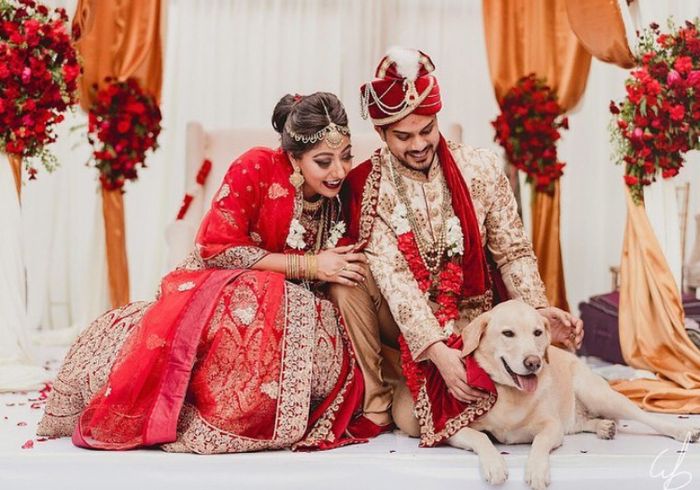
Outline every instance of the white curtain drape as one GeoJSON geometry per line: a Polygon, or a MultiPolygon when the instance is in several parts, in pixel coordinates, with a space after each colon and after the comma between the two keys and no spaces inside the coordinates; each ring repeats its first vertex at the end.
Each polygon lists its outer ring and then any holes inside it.
{"type": "MultiPolygon", "coordinates": [[[[267,127],[274,104],[284,93],[335,92],[345,102],[353,132],[371,131],[371,125],[359,117],[359,85],[372,77],[377,63],[387,48],[398,43],[427,51],[435,62],[445,105],[440,117],[443,124],[457,122],[464,127],[464,143],[498,150],[489,121],[498,113],[488,72],[480,0],[263,0],[166,0],[165,42],[161,148],[151,157],[136,183],[126,185],[127,244],[132,300],[151,299],[165,270],[165,228],[174,218],[186,187],[184,180],[185,124],[192,119],[202,122],[206,128],[237,127],[267,127]]],[[[95,170],[84,165],[91,151],[84,138],[84,129],[71,132],[69,128],[85,120],[80,113],[61,127],[61,140],[54,150],[63,165],[54,175],[44,175],[25,187],[24,225],[30,328],[46,331],[72,326],[81,327],[107,307],[102,229],[95,170]]],[[[571,130],[565,134],[559,152],[568,165],[562,183],[562,244],[569,300],[573,308],[588,295],[609,291],[609,266],[619,263],[625,212],[621,183],[622,169],[611,163],[607,129],[609,100],[622,98],[625,70],[594,62],[585,96],[571,117],[571,130]]],[[[698,175],[700,164],[691,157],[682,175],[698,175]]],[[[700,210],[696,195],[700,180],[695,178],[691,210],[700,210]]],[[[56,0],[72,13],[76,0],[56,0]]]]}

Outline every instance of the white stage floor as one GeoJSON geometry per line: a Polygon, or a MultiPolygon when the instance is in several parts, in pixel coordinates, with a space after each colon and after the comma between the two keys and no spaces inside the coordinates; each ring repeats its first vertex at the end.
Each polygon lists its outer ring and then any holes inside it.
{"type": "MultiPolygon", "coordinates": [[[[44,407],[32,408],[37,392],[0,394],[0,490],[52,488],[57,489],[111,489],[128,490],[144,488],[163,489],[309,489],[321,488],[344,489],[465,489],[492,488],[481,480],[477,457],[472,453],[447,447],[420,450],[416,440],[399,433],[383,435],[367,444],[351,446],[331,451],[312,453],[273,452],[208,456],[166,453],[159,450],[140,450],[124,452],[102,452],[75,448],[68,439],[42,440],[36,437],[35,429],[44,407]]],[[[617,438],[612,441],[599,440],[592,433],[567,436],[563,446],[552,454],[552,490],[647,490],[700,489],[700,443],[684,447],[683,443],[652,435],[650,430],[638,424],[622,421],[617,438]]],[[[525,489],[523,470],[529,445],[500,446],[509,467],[509,480],[498,489],[525,489]]],[[[57,368],[62,351],[53,349],[53,357],[46,362],[51,373],[57,368]]],[[[700,416],[692,416],[695,421],[700,425],[700,416]]]]}

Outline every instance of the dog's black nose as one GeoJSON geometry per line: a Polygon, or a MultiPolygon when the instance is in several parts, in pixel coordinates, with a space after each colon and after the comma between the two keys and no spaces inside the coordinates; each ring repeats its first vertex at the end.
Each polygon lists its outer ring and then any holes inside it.
{"type": "Polygon", "coordinates": [[[541,357],[533,355],[529,355],[524,359],[523,363],[526,369],[530,371],[530,372],[534,372],[538,370],[541,366],[541,357]]]}

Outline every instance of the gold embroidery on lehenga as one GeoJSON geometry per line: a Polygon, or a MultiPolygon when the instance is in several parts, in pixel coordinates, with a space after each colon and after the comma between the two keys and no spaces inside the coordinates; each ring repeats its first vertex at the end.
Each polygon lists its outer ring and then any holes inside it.
{"type": "Polygon", "coordinates": [[[137,326],[152,303],[144,302],[134,302],[122,308],[109,311],[91,323],[72,345],[53,384],[53,388],[49,395],[44,414],[38,426],[37,435],[51,437],[69,436],[73,433],[78,417],[92,398],[106,383],[113,364],[124,343],[137,326]]]}
{"type": "Polygon", "coordinates": [[[148,350],[152,350],[166,346],[166,341],[160,336],[154,334],[150,334],[147,339],[146,346],[148,350]]]}
{"type": "Polygon", "coordinates": [[[251,306],[244,308],[239,308],[233,311],[233,315],[243,324],[247,326],[251,324],[256,314],[256,309],[251,306]]]}
{"type": "Polygon", "coordinates": [[[279,394],[279,384],[275,381],[270,382],[262,384],[260,387],[260,391],[268,396],[272,399],[277,399],[279,394]]]}
{"type": "Polygon", "coordinates": [[[288,190],[281,186],[279,183],[275,182],[270,187],[268,191],[268,197],[273,200],[288,196],[288,190]]]}
{"type": "Polygon", "coordinates": [[[218,201],[220,201],[224,199],[230,195],[230,188],[228,184],[223,184],[218,193],[216,199],[218,201]]]}
{"type": "Polygon", "coordinates": [[[195,287],[195,283],[191,281],[187,281],[187,282],[180,284],[177,288],[178,291],[182,292],[190,290],[194,288],[195,287]]]}
{"type": "Polygon", "coordinates": [[[203,260],[207,267],[224,268],[228,268],[232,269],[241,268],[245,269],[250,268],[269,253],[261,248],[250,246],[238,246],[229,248],[214,256],[203,260]]]}

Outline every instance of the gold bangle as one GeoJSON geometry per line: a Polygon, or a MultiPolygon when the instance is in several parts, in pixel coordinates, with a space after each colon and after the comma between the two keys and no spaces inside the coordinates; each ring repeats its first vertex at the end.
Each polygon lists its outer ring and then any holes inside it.
{"type": "Polygon", "coordinates": [[[318,277],[317,273],[318,269],[317,255],[313,254],[309,254],[311,255],[307,255],[307,275],[309,280],[316,280],[318,277]]]}
{"type": "Polygon", "coordinates": [[[292,258],[291,254],[287,254],[285,255],[286,263],[286,274],[287,278],[292,279],[293,277],[293,269],[292,258]]]}
{"type": "Polygon", "coordinates": [[[300,269],[300,258],[298,254],[291,253],[286,255],[286,274],[289,279],[299,279],[301,270],[300,269]]]}

